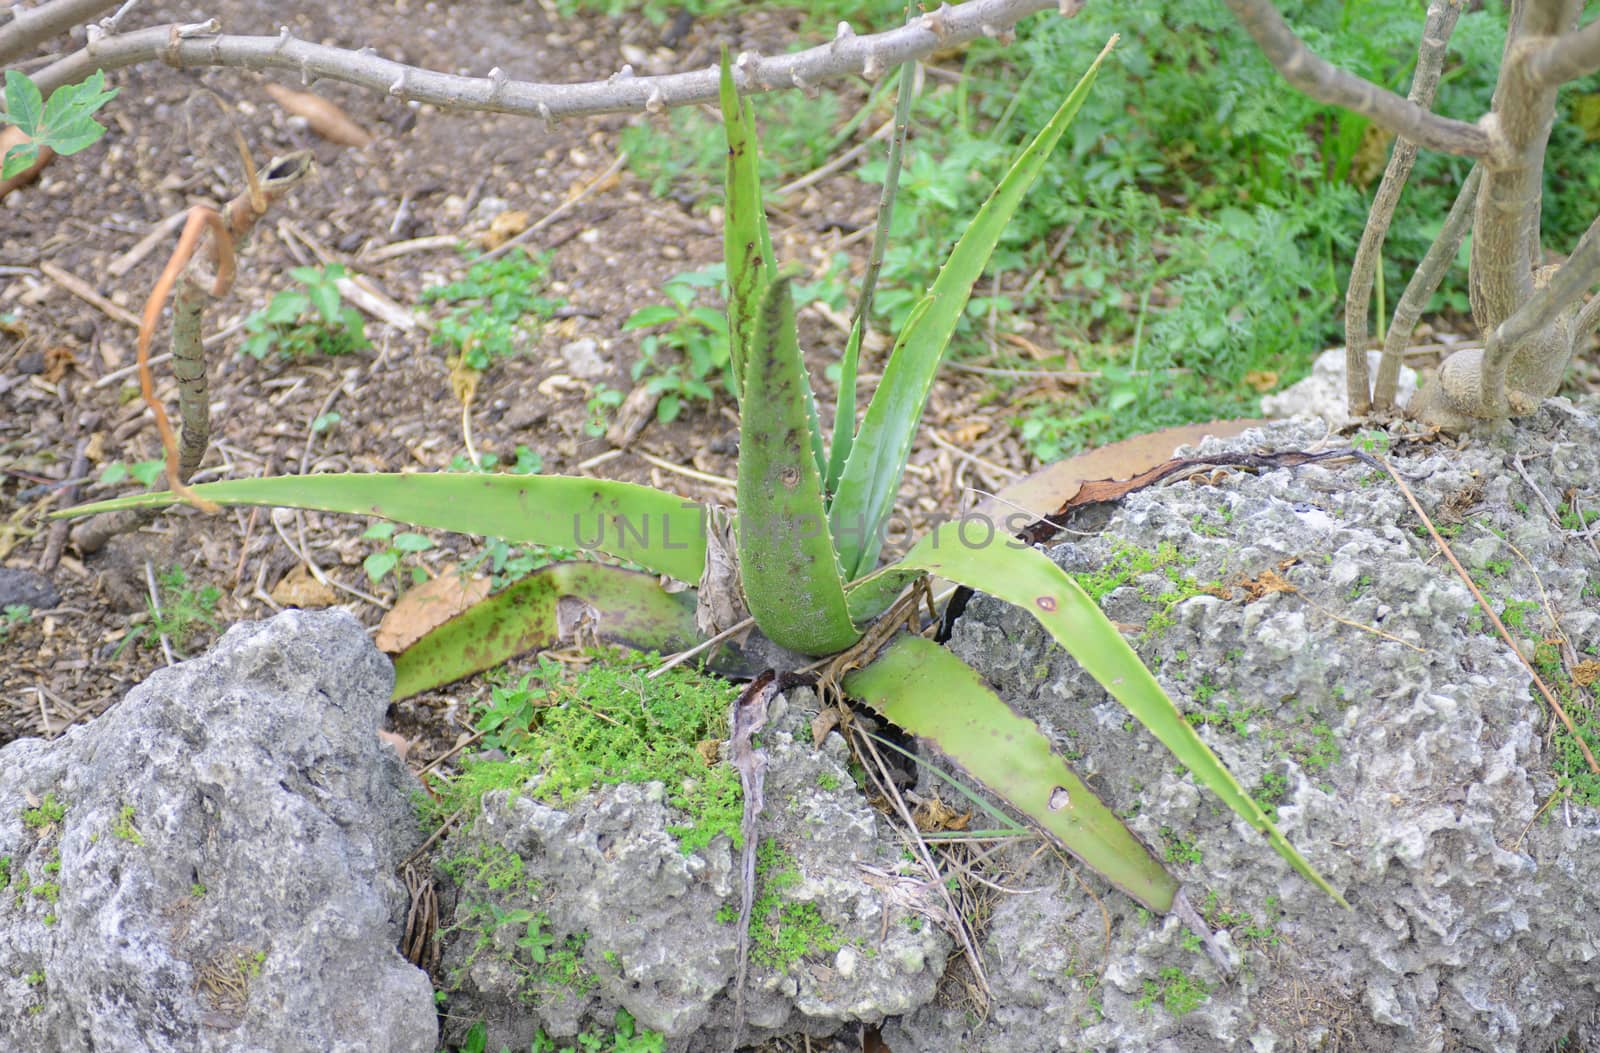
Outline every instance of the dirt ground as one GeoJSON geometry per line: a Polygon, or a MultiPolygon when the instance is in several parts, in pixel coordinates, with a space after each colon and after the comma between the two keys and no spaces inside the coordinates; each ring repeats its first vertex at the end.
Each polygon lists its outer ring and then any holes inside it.
{"type": "MultiPolygon", "coordinates": [[[[452,393],[445,351],[423,330],[366,319],[372,349],[352,355],[252,358],[239,353],[242,319],[294,284],[290,269],[336,260],[409,314],[423,289],[461,278],[467,266],[448,242],[481,239],[501,211],[525,211],[535,223],[565,205],[526,245],[555,252],[549,294],[566,304],[521,354],[494,360],[470,405],[474,448],[513,461],[518,444],[542,454],[545,471],[645,481],[690,497],[732,503],[736,423],[729,401],[690,409],[668,426],[653,420],[621,448],[585,430],[597,384],[628,392],[640,334],[620,327],[639,306],[660,302],[663,279],[721,261],[719,218],[685,192],[657,200],[625,169],[609,177],[626,115],[560,123],[434,111],[325,82],[315,87],[377,139],[354,149],[325,142],[268,98],[265,76],[237,71],[179,72],[154,64],[114,74],[121,95],[101,115],[111,132],[88,152],[55,161],[36,183],[0,201],[0,315],[16,316],[0,339],[0,566],[23,572],[44,568],[54,593],[27,622],[0,629],[0,744],[25,735],[51,735],[102,710],[169,658],[147,630],[150,579],[181,567],[191,588],[220,588],[213,621],[173,647],[172,659],[201,652],[228,623],[271,616],[280,581],[314,563],[342,603],[374,628],[396,596],[394,581],[369,582],[360,561],[382,545],[360,538],[368,523],[324,514],[175,511],[88,554],[63,541],[48,511],[137,487],[97,483],[105,464],[158,458],[161,445],[132,373],[138,315],[176,239],[173,226],[130,266],[130,251],[196,201],[222,202],[243,188],[230,122],[260,162],[301,148],[315,151],[317,171],[262,221],[242,257],[237,285],[205,314],[213,417],[211,449],[195,481],[288,472],[440,470],[466,451],[460,402],[452,393]],[[577,377],[560,348],[591,338],[605,371],[577,377]],[[440,235],[446,243],[383,258],[384,247],[440,235]],[[74,277],[113,305],[97,306],[68,290],[74,277]],[[320,433],[311,422],[332,412],[341,420],[320,433]]],[[[722,42],[771,52],[799,32],[801,16],[753,12],[737,21],[694,24],[667,48],[661,26],[595,17],[566,22],[541,3],[491,0],[354,9],[299,3],[262,7],[233,0],[208,8],[230,33],[273,33],[281,23],[302,38],[364,47],[431,68],[557,81],[600,79],[630,60],[641,73],[707,66],[722,42]]],[[[928,413],[945,446],[924,437],[906,481],[912,509],[952,508],[971,487],[996,490],[1011,473],[952,453],[951,442],[995,465],[1024,465],[1019,442],[979,409],[983,377],[953,373],[937,387],[928,413]]],[[[876,196],[846,170],[772,204],[777,255],[820,268],[843,243],[863,267],[876,196]]],[[[459,741],[466,705],[482,688],[470,682],[396,706],[393,720],[421,765],[459,741]]],[[[844,344],[837,322],[806,310],[801,326],[818,377],[844,344]]],[[[406,562],[435,571],[481,551],[477,540],[435,532],[437,547],[406,562]]],[[[147,22],[192,19],[192,9],[140,8],[147,22]]],[[[165,363],[155,370],[169,412],[176,412],[176,385],[165,363]]],[[[867,98],[860,85],[845,85],[847,114],[867,98]]],[[[824,420],[834,397],[822,384],[824,420]]]]}

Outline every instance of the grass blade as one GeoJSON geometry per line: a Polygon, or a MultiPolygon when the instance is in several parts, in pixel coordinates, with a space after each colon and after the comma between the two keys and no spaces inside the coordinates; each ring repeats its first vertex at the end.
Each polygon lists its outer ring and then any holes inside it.
{"type": "Polygon", "coordinates": [[[1017,715],[983,683],[977,673],[945,649],[919,636],[901,635],[870,665],[847,675],[842,684],[849,695],[863,700],[899,726],[934,743],[979,781],[1060,841],[1067,850],[1145,907],[1163,913],[1170,909],[1176,890],[1176,883],[1142,844],[1053,751],[1048,740],[1032,722],[1017,715]]]}
{"type": "Polygon", "coordinates": [[[395,701],[484,670],[529,651],[550,648],[561,642],[560,601],[573,597],[598,612],[597,637],[638,649],[671,652],[685,649],[698,641],[693,592],[666,593],[656,576],[589,562],[566,562],[547,566],[430,631],[395,658],[395,701]]]}
{"type": "MultiPolygon", "coordinates": [[[[198,496],[223,506],[276,506],[379,517],[413,525],[499,538],[518,544],[537,544],[597,551],[646,566],[652,571],[691,583],[699,581],[705,566],[704,509],[697,503],[638,484],[575,477],[423,473],[333,473],[215,482],[191,488],[198,496]]],[[[182,501],[167,490],[83,505],[54,514],[60,518],[142,507],[162,507],[182,501]]]]}
{"type": "Polygon", "coordinates": [[[834,534],[839,540],[846,575],[853,579],[873,570],[881,544],[880,527],[890,513],[935,372],[977,280],[981,277],[999,237],[1084,100],[1100,66],[1114,43],[1113,38],[1033,141],[1024,149],[957,243],[929,291],[929,307],[905,327],[869,406],[845,467],[831,509],[834,534]],[[862,537],[859,552],[842,540],[846,532],[862,537]]]}
{"type": "Polygon", "coordinates": [[[842,578],[828,530],[819,469],[812,447],[815,425],[809,402],[809,381],[799,347],[789,277],[780,275],[767,289],[747,364],[746,399],[742,410],[737,492],[739,564],[749,610],[763,633],[780,646],[809,655],[829,654],[849,646],[861,637],[849,615],[842,578]]]}
{"type": "Polygon", "coordinates": [[[1003,599],[1031,613],[1060,645],[1201,781],[1254,828],[1264,833],[1272,845],[1294,868],[1345,907],[1345,900],[1294,848],[1191,727],[1116,628],[1077,583],[1043,553],[1002,534],[975,546],[959,534],[960,523],[948,523],[923,539],[895,566],[925,571],[1003,599]]]}

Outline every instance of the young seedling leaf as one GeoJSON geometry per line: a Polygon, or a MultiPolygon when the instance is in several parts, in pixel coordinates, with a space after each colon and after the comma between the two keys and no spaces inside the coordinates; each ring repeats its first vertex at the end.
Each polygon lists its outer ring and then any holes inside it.
{"type": "Polygon", "coordinates": [[[739,565],[748,606],[759,627],[774,643],[806,655],[822,655],[845,649],[861,637],[847,611],[843,581],[828,531],[819,469],[811,447],[816,419],[808,413],[809,380],[798,345],[789,277],[781,275],[768,286],[746,364],[746,396],[742,409],[737,491],[739,565]]]}
{"type": "Polygon", "coordinates": [[[693,592],[667,593],[655,576],[596,563],[566,562],[545,567],[435,628],[395,658],[395,701],[476,673],[527,652],[557,646],[573,627],[563,624],[562,601],[578,601],[594,615],[593,632],[598,638],[643,650],[670,652],[686,649],[698,642],[693,592]]]}
{"type": "MultiPolygon", "coordinates": [[[[706,564],[701,505],[645,486],[614,481],[556,476],[484,475],[443,473],[375,474],[336,473],[207,483],[192,489],[203,498],[223,506],[274,506],[374,516],[407,524],[501,538],[515,544],[538,544],[603,552],[686,582],[698,582],[706,564]]],[[[57,516],[79,516],[129,508],[166,506],[178,500],[171,492],[161,491],[107,500],[62,511],[57,516]]]]}
{"type": "Polygon", "coordinates": [[[945,649],[921,637],[902,634],[869,666],[846,675],[842,685],[848,695],[862,700],[902,728],[932,742],[980,782],[1050,834],[1076,857],[1145,907],[1163,914],[1171,908],[1177,884],[1143,845],[1051,749],[1050,742],[1033,722],[1019,716],[986,686],[976,672],[945,649]]]}
{"type": "Polygon", "coordinates": [[[986,540],[961,533],[961,523],[951,521],[925,537],[894,567],[924,571],[996,596],[1029,612],[1073,658],[1181,761],[1201,781],[1256,830],[1261,831],[1285,860],[1344,907],[1348,903],[1293,847],[1192,728],[1117,629],[1078,584],[1043,553],[1005,535],[989,534],[986,540]]]}
{"type": "Polygon", "coordinates": [[[976,214],[928,291],[929,307],[907,323],[869,405],[845,467],[829,513],[848,578],[860,577],[874,569],[881,543],[881,526],[892,508],[934,375],[977,280],[982,274],[1002,232],[1087,95],[1100,66],[1115,41],[1113,37],[1038,135],[1020,154],[1005,177],[976,214]],[[856,552],[840,536],[847,531],[862,540],[856,552]]]}

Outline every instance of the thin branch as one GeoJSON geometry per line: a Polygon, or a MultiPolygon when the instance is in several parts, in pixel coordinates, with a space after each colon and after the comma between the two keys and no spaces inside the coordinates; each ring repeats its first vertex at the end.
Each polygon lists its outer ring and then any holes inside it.
{"type": "MultiPolygon", "coordinates": [[[[1366,413],[1371,403],[1367,361],[1368,315],[1374,274],[1382,264],[1382,248],[1403,188],[1412,170],[1418,150],[1416,144],[1401,136],[1396,141],[1386,170],[1372,204],[1347,287],[1345,316],[1348,408],[1352,416],[1366,413]]],[[[1431,110],[1449,40],[1462,8],[1456,0],[1432,0],[1426,15],[1415,73],[1407,99],[1426,110],[1431,110]]]]}
{"type": "Polygon", "coordinates": [[[1427,149],[1500,164],[1506,152],[1501,136],[1478,124],[1441,117],[1408,100],[1327,62],[1305,46],[1268,0],[1225,0],[1226,4],[1280,74],[1293,86],[1319,101],[1355,112],[1427,149]]]}
{"type": "Polygon", "coordinates": [[[1560,85],[1590,74],[1600,71],[1600,19],[1596,19],[1578,31],[1548,39],[1528,58],[1527,75],[1537,84],[1547,87],[1560,85]]]}
{"type": "MultiPolygon", "coordinates": [[[[1489,335],[1483,355],[1483,406],[1494,409],[1504,404],[1506,374],[1513,355],[1528,337],[1553,323],[1562,312],[1572,310],[1600,277],[1600,217],[1597,217],[1579,240],[1568,260],[1509,317],[1489,335]]],[[[1581,334],[1582,329],[1575,329],[1573,336],[1581,334]]]]}
{"type": "Polygon", "coordinates": [[[1574,324],[1574,335],[1575,343],[1594,332],[1600,328],[1600,294],[1596,294],[1580,312],[1574,324]]]}
{"type": "Polygon", "coordinates": [[[15,13],[9,23],[0,29],[0,65],[10,64],[13,60],[43,42],[91,19],[103,11],[115,6],[118,0],[52,0],[31,9],[13,9],[15,13]]]}
{"type": "Polygon", "coordinates": [[[1419,264],[1397,305],[1386,339],[1377,377],[1373,405],[1375,409],[1386,410],[1393,406],[1404,351],[1419,318],[1455,259],[1471,223],[1477,194],[1483,177],[1483,166],[1475,165],[1462,185],[1439,234],[1419,264]]]}
{"type": "MultiPolygon", "coordinates": [[[[111,70],[158,59],[177,68],[218,67],[291,70],[307,85],[320,77],[353,84],[405,100],[434,104],[448,109],[512,113],[549,119],[617,112],[659,111],[665,108],[715,100],[718,93],[718,69],[655,76],[635,76],[627,66],[606,80],[572,85],[515,81],[497,67],[481,78],[454,76],[385,59],[373,53],[314,44],[293,37],[286,28],[277,37],[213,35],[196,27],[157,26],[118,36],[104,36],[34,75],[42,90],[84,79],[97,69],[111,70]]],[[[897,65],[985,36],[1002,36],[1021,18],[1045,9],[1076,10],[1070,0],[972,0],[923,14],[905,26],[860,37],[843,21],[831,42],[799,52],[768,57],[742,52],[733,72],[741,95],[791,88],[811,89],[823,81],[851,74],[873,78],[897,65]]]]}

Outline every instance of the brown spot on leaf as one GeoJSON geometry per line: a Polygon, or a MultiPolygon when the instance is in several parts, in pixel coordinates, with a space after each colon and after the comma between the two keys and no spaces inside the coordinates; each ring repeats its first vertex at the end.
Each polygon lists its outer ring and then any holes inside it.
{"type": "Polygon", "coordinates": [[[1048,613],[1052,613],[1056,611],[1058,606],[1057,602],[1053,597],[1047,596],[1036,597],[1035,604],[1042,610],[1048,613]]]}

